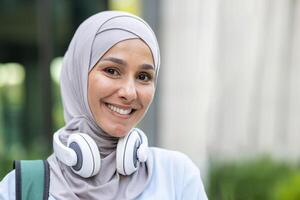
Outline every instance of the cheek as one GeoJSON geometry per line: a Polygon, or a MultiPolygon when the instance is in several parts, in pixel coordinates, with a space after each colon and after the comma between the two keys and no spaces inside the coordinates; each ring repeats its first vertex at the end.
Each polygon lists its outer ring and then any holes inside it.
{"type": "Polygon", "coordinates": [[[107,95],[109,92],[113,90],[113,88],[112,88],[114,85],[111,81],[102,75],[97,75],[99,76],[94,76],[89,79],[88,94],[89,98],[94,99],[98,99],[102,97],[107,95]]]}
{"type": "Polygon", "coordinates": [[[143,91],[142,98],[143,103],[146,109],[149,107],[153,99],[155,91],[155,88],[154,87],[150,87],[146,90],[141,90],[143,91]]]}
{"type": "Polygon", "coordinates": [[[94,77],[90,75],[89,77],[88,86],[88,102],[90,110],[95,118],[96,110],[96,104],[95,106],[96,102],[96,95],[95,90],[96,90],[94,82],[94,77]]]}
{"type": "Polygon", "coordinates": [[[113,89],[109,88],[114,84],[112,84],[104,77],[98,74],[96,75],[92,74],[89,76],[88,87],[88,101],[90,109],[95,119],[96,118],[97,118],[99,110],[99,102],[103,97],[108,95],[108,93],[113,89]]]}

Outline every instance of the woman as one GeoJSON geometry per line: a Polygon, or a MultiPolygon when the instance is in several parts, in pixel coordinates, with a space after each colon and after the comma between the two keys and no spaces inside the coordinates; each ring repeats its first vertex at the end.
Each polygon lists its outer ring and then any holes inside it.
{"type": "MultiPolygon", "coordinates": [[[[181,153],[155,148],[147,148],[147,138],[140,129],[133,129],[143,117],[153,100],[160,63],[160,55],[156,37],[148,24],[136,16],[127,13],[115,11],[107,11],[96,14],[82,23],[76,32],[64,57],[61,78],[61,92],[64,108],[65,126],[55,133],[53,142],[54,152],[48,159],[50,167],[50,186],[49,199],[68,199],[72,200],[81,199],[140,199],[207,199],[198,169],[186,156],[181,153]]],[[[14,199],[15,175],[13,171],[3,179],[0,185],[0,199],[14,199]]]]}

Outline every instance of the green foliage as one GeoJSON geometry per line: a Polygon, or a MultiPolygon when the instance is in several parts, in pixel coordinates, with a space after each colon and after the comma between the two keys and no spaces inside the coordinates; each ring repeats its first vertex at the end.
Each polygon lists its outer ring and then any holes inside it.
{"type": "Polygon", "coordinates": [[[289,200],[300,199],[299,194],[300,176],[295,177],[295,169],[287,164],[273,161],[269,158],[264,157],[256,160],[243,161],[228,163],[216,163],[212,164],[209,176],[209,186],[208,195],[210,199],[219,200],[289,200]],[[292,183],[294,184],[294,188],[290,188],[288,185],[292,183]],[[292,199],[288,195],[294,195],[292,199]],[[291,177],[288,180],[287,177],[291,177]]]}
{"type": "Polygon", "coordinates": [[[54,125],[53,129],[56,130],[64,126],[64,122],[63,107],[60,94],[60,89],[58,84],[56,83],[52,83],[52,92],[53,104],[52,111],[53,127],[54,125]]]}
{"type": "MultiPolygon", "coordinates": [[[[51,151],[52,141],[47,140],[46,133],[40,131],[41,123],[41,112],[39,111],[40,105],[37,100],[40,98],[40,93],[34,89],[28,90],[32,93],[25,93],[25,85],[24,84],[8,85],[0,85],[0,181],[13,167],[13,160],[40,159],[45,159],[50,155],[51,151]],[[31,103],[26,104],[25,99],[27,95],[27,101],[31,103]]],[[[64,120],[63,118],[62,105],[60,98],[59,87],[57,83],[53,83],[53,97],[52,118],[54,126],[53,129],[56,130],[63,126],[64,120]]],[[[30,84],[37,85],[35,80],[31,80],[30,84]]]]}
{"type": "Polygon", "coordinates": [[[299,170],[292,175],[294,176],[287,176],[286,179],[279,183],[277,185],[274,189],[273,194],[273,199],[276,200],[299,200],[300,198],[300,172],[299,170]]]}
{"type": "Polygon", "coordinates": [[[1,181],[4,176],[12,169],[12,163],[6,156],[0,155],[0,180],[1,181]]]}

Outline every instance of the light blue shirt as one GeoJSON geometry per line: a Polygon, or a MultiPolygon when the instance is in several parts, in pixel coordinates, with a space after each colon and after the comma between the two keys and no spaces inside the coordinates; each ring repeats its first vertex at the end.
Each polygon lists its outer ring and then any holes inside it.
{"type": "MultiPolygon", "coordinates": [[[[155,199],[172,200],[207,200],[207,198],[202,181],[200,175],[199,169],[195,165],[187,156],[181,153],[173,151],[166,150],[158,148],[150,148],[151,153],[153,153],[154,161],[153,171],[153,175],[149,184],[145,190],[136,200],[151,200],[155,199]]],[[[0,183],[0,200],[15,200],[15,171],[11,171],[0,183]]],[[[56,200],[50,193],[49,200],[56,200]]]]}

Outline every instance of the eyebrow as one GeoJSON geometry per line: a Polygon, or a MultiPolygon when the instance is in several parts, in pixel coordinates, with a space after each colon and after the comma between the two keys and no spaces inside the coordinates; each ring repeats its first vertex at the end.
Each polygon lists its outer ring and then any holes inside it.
{"type": "MultiPolygon", "coordinates": [[[[117,64],[126,66],[128,65],[126,61],[118,58],[112,57],[108,57],[101,59],[104,61],[109,61],[113,62],[117,64]]],[[[144,63],[145,64],[141,64],[140,67],[145,70],[155,70],[153,65],[144,63]]]]}
{"type": "Polygon", "coordinates": [[[104,61],[109,61],[113,62],[117,64],[123,65],[127,65],[127,62],[121,59],[113,57],[108,57],[101,59],[104,61]]]}

